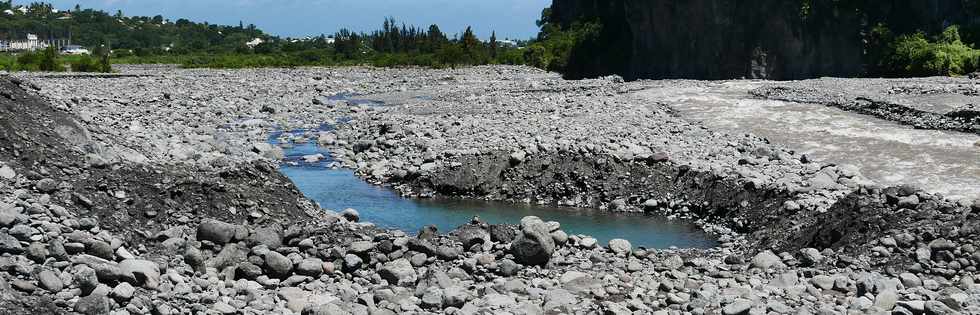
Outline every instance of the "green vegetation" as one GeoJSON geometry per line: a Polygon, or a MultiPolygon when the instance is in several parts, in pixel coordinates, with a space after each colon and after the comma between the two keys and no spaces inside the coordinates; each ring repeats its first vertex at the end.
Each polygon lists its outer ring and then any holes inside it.
{"type": "MultiPolygon", "coordinates": [[[[160,16],[126,16],[121,12],[111,13],[77,7],[68,11],[58,11],[48,3],[33,3],[25,7],[27,14],[16,11],[14,15],[0,14],[0,38],[12,39],[25,38],[27,34],[44,34],[50,38],[72,38],[72,43],[90,47],[105,45],[111,48],[111,56],[116,63],[173,63],[188,67],[237,68],[353,65],[449,67],[500,63],[505,64],[524,64],[524,55],[515,45],[502,45],[493,34],[488,42],[480,41],[469,27],[451,38],[434,25],[424,29],[397,23],[394,19],[386,18],[380,30],[368,33],[358,33],[343,29],[330,36],[323,35],[303,39],[281,38],[266,34],[252,25],[228,26],[194,22],[184,19],[172,22],[160,16]]],[[[73,69],[92,69],[99,60],[81,59],[72,61],[73,69]]],[[[0,5],[0,11],[18,8],[4,0],[0,5]]],[[[6,69],[35,69],[14,66],[6,69]]]]}
{"type": "Polygon", "coordinates": [[[954,25],[947,28],[940,34],[931,39],[921,32],[905,35],[895,36],[885,25],[877,25],[872,32],[869,51],[869,62],[872,66],[871,74],[883,76],[935,76],[962,75],[980,70],[980,51],[962,41],[959,27],[954,25]]]}
{"type": "Polygon", "coordinates": [[[630,31],[624,23],[603,23],[603,19],[598,17],[588,18],[581,18],[567,25],[559,23],[553,19],[551,9],[547,8],[542,11],[541,19],[536,22],[541,29],[537,38],[527,48],[524,53],[524,61],[529,65],[548,70],[563,73],[566,78],[575,79],[582,78],[584,73],[591,73],[585,68],[600,68],[609,73],[614,73],[625,68],[630,57],[628,50],[620,49],[610,49],[610,47],[624,47],[622,34],[628,34],[630,31]]]}

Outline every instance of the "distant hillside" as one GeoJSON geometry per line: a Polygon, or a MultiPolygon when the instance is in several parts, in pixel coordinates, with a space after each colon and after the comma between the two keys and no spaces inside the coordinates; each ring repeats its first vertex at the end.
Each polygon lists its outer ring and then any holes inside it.
{"type": "Polygon", "coordinates": [[[554,0],[541,21],[545,38],[561,32],[576,32],[580,34],[565,58],[554,66],[572,79],[618,73],[628,79],[649,78],[680,78],[713,79],[740,78],[798,79],[825,76],[907,76],[960,74],[976,70],[980,53],[968,45],[977,41],[976,21],[980,11],[977,0],[692,0],[680,1],[660,0],[554,0]]]}
{"type": "Polygon", "coordinates": [[[245,43],[255,38],[266,38],[270,37],[252,25],[228,26],[194,22],[184,19],[170,21],[158,15],[153,17],[137,16],[126,16],[121,12],[111,13],[90,9],[83,9],[77,6],[69,10],[58,10],[49,4],[37,2],[24,6],[15,6],[9,1],[0,2],[0,40],[24,40],[28,34],[36,34],[41,39],[71,39],[73,43],[91,47],[108,44],[114,49],[128,49],[143,54],[159,53],[165,51],[183,52],[200,51],[232,51],[245,48],[245,43]]]}

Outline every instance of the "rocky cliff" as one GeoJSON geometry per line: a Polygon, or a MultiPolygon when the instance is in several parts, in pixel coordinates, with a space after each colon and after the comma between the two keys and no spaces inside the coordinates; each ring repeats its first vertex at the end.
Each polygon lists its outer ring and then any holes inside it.
{"type": "Polygon", "coordinates": [[[566,74],[570,79],[618,73],[628,79],[651,78],[685,78],[708,79],[741,78],[796,79],[826,76],[859,76],[865,73],[865,55],[868,31],[877,24],[884,24],[897,33],[907,33],[919,30],[934,33],[951,24],[973,24],[976,4],[971,0],[896,0],[880,1],[792,0],[693,0],[685,1],[663,0],[553,0],[551,21],[567,26],[576,21],[601,21],[604,26],[601,42],[615,47],[605,47],[606,53],[573,52],[566,74]]]}

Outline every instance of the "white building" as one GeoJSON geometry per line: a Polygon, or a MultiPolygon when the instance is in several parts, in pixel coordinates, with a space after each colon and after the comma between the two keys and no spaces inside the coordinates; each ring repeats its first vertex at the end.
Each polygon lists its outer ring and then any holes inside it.
{"type": "Polygon", "coordinates": [[[61,48],[61,52],[62,54],[73,55],[89,55],[91,52],[87,49],[81,46],[77,45],[68,45],[61,48]]]}
{"type": "Polygon", "coordinates": [[[254,39],[250,41],[245,43],[245,45],[252,49],[253,49],[257,46],[265,42],[265,41],[260,38],[254,38],[254,39]]]}
{"type": "Polygon", "coordinates": [[[0,40],[0,50],[5,51],[33,51],[46,49],[50,46],[60,47],[69,43],[64,39],[44,40],[40,40],[38,36],[34,34],[28,34],[26,40],[14,40],[10,41],[4,40],[0,40]]]}

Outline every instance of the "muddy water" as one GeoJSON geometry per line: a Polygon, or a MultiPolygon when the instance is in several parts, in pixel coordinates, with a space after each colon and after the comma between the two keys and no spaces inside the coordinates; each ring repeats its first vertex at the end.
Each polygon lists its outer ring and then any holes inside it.
{"type": "Polygon", "coordinates": [[[976,146],[980,136],[946,131],[922,130],[869,116],[843,111],[835,108],[816,105],[757,99],[746,93],[761,83],[741,81],[720,83],[716,86],[679,89],[669,88],[654,88],[637,93],[644,99],[667,102],[683,116],[717,130],[734,134],[750,133],[806,154],[817,161],[857,166],[866,177],[880,184],[890,185],[909,184],[956,199],[980,197],[980,147],[976,146]]]}

